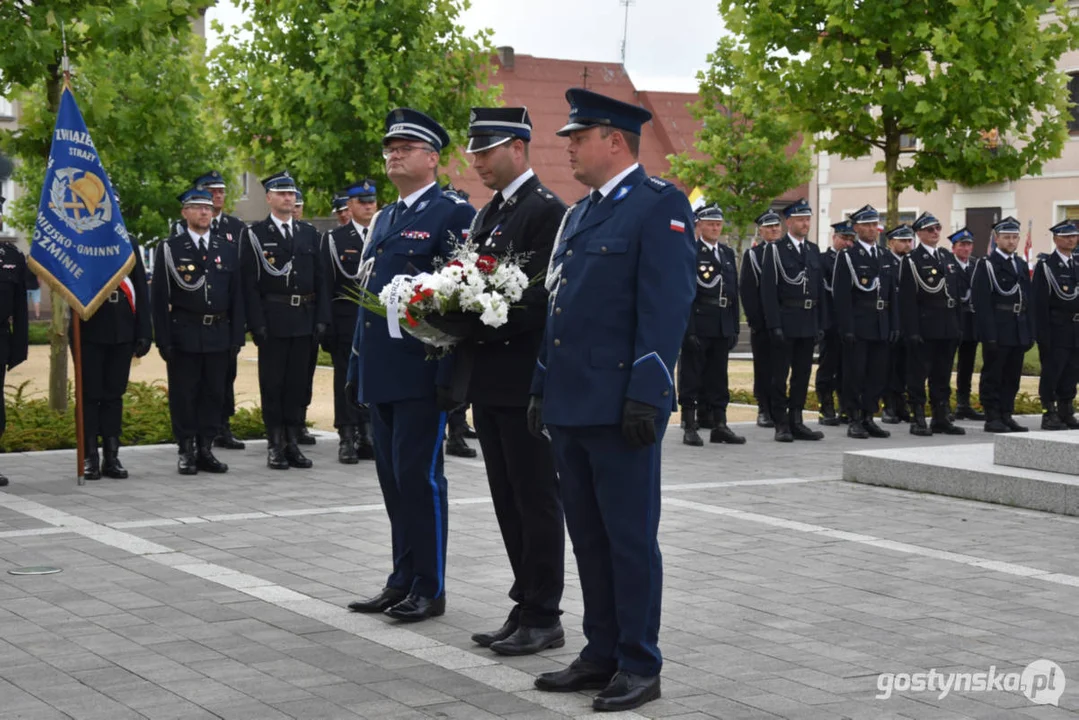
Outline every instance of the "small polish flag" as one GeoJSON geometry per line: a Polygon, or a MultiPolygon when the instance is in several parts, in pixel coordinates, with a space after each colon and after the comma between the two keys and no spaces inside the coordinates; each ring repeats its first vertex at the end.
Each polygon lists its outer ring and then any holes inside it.
{"type": "Polygon", "coordinates": [[[685,232],[685,223],[681,221],[674,219],[670,219],[670,230],[678,232],[685,232]]]}
{"type": "Polygon", "coordinates": [[[120,286],[120,289],[124,294],[128,302],[133,314],[136,310],[136,302],[133,282],[131,281],[130,277],[125,277],[120,286]]]}

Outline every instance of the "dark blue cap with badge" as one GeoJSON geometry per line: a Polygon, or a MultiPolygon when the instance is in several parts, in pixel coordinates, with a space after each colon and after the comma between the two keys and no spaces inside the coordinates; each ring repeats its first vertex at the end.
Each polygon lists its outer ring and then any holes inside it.
{"type": "Polygon", "coordinates": [[[887,240],[913,240],[915,236],[913,228],[910,225],[902,224],[886,232],[886,236],[887,240]]]}
{"type": "Polygon", "coordinates": [[[450,144],[450,139],[446,130],[436,121],[422,112],[409,108],[396,108],[386,116],[385,125],[385,133],[382,140],[383,146],[391,139],[411,139],[429,143],[438,153],[450,144]]]}
{"type": "Polygon", "coordinates": [[[377,195],[377,191],[375,183],[369,179],[363,179],[365,180],[356,182],[346,188],[344,194],[349,198],[354,198],[366,202],[375,202],[377,195]]]}
{"type": "Polygon", "coordinates": [[[850,215],[850,221],[853,224],[868,223],[879,223],[880,219],[879,212],[870,205],[867,204],[850,215]]]}
{"type": "Polygon", "coordinates": [[[722,210],[717,204],[713,203],[714,204],[705,205],[697,209],[695,213],[696,219],[699,221],[705,220],[720,221],[724,221],[724,216],[722,210]]]}
{"type": "Polygon", "coordinates": [[[642,126],[652,118],[652,113],[642,107],[623,102],[582,88],[571,88],[565,92],[565,97],[570,106],[569,122],[555,133],[560,136],[567,136],[574,131],[587,129],[596,126],[605,126],[640,135],[642,126]]]}
{"type": "Polygon", "coordinates": [[[845,236],[857,236],[850,221],[841,221],[831,225],[834,234],[845,236]]]}
{"type": "Polygon", "coordinates": [[[226,184],[222,175],[216,170],[212,170],[195,179],[191,186],[206,189],[222,189],[226,188],[226,184]]]}
{"type": "Polygon", "coordinates": [[[287,170],[270,176],[262,181],[262,185],[267,192],[290,192],[295,193],[297,189],[294,181],[287,170]]]}
{"type": "Polygon", "coordinates": [[[929,229],[933,227],[942,227],[941,223],[935,216],[928,212],[923,212],[912,224],[912,229],[917,232],[929,229]]]}
{"type": "Polygon", "coordinates": [[[1079,228],[1074,220],[1066,220],[1050,228],[1050,232],[1054,235],[1061,236],[1068,236],[1079,235],[1079,228]]]}
{"type": "Polygon", "coordinates": [[[470,114],[470,123],[468,131],[469,143],[466,151],[473,153],[486,150],[519,138],[528,143],[531,138],[532,123],[526,107],[503,107],[499,108],[473,107],[470,114]]]}
{"type": "Polygon", "coordinates": [[[332,212],[336,213],[347,209],[347,202],[348,198],[345,194],[334,195],[331,204],[332,212]]]}
{"type": "Polygon", "coordinates": [[[295,191],[295,203],[294,201],[295,206],[302,206],[304,203],[304,199],[302,191],[298,187],[295,191]]]}
{"type": "Polygon", "coordinates": [[[812,216],[813,211],[809,203],[803,198],[800,199],[783,209],[783,214],[785,218],[812,216]]]}
{"type": "Polygon", "coordinates": [[[212,196],[209,190],[198,187],[193,187],[186,190],[177,197],[182,205],[203,205],[212,206],[212,196]]]}
{"type": "Polygon", "coordinates": [[[755,220],[755,224],[759,227],[772,226],[781,224],[781,219],[779,215],[771,209],[758,216],[755,220]]]}
{"type": "Polygon", "coordinates": [[[953,245],[960,242],[965,242],[974,243],[974,236],[965,226],[963,228],[948,236],[948,239],[953,245]]]}
{"type": "Polygon", "coordinates": [[[992,228],[994,232],[998,234],[1003,233],[1020,233],[1021,229],[1021,223],[1013,217],[1009,216],[996,223],[992,228]]]}

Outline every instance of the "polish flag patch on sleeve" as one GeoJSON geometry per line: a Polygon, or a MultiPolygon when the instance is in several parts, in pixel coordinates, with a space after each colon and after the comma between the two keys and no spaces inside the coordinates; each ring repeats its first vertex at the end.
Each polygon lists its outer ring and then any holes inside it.
{"type": "Polygon", "coordinates": [[[674,219],[670,219],[670,230],[678,232],[685,232],[685,223],[682,221],[674,219]]]}

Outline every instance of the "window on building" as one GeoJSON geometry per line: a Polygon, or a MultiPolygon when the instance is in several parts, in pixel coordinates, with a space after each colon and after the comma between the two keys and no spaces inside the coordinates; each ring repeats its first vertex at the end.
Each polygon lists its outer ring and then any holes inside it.
{"type": "Polygon", "coordinates": [[[14,109],[12,103],[8,100],[6,98],[0,97],[0,119],[14,119],[14,109]]]}
{"type": "Polygon", "coordinates": [[[1070,109],[1070,118],[1068,124],[1069,130],[1072,135],[1079,135],[1079,72],[1074,72],[1069,75],[1068,89],[1069,97],[1072,106],[1070,109]]]}
{"type": "Polygon", "coordinates": [[[917,149],[917,138],[912,134],[900,134],[900,147],[901,151],[912,151],[917,149]]]}
{"type": "Polygon", "coordinates": [[[1058,214],[1057,221],[1072,220],[1079,220],[1079,204],[1074,204],[1070,205],[1064,205],[1058,206],[1058,214]]]}

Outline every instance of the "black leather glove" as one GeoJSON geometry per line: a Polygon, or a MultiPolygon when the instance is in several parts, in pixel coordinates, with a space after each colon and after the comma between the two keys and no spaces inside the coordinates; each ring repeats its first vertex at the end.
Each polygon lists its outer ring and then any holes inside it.
{"type": "Polygon", "coordinates": [[[842,337],[842,342],[846,345],[854,345],[857,339],[855,333],[845,333],[842,337]]]}
{"type": "Polygon", "coordinates": [[[135,341],[134,350],[134,357],[141,358],[148,354],[151,348],[151,341],[147,338],[139,338],[135,341]]]}
{"type": "Polygon", "coordinates": [[[260,347],[262,343],[266,337],[266,327],[259,327],[251,330],[252,339],[256,347],[260,347]]]}
{"type": "Polygon", "coordinates": [[[449,412],[453,410],[462,403],[454,400],[451,388],[446,386],[436,386],[436,404],[439,411],[444,412],[449,412]]]}
{"type": "Polygon", "coordinates": [[[358,389],[355,382],[346,382],[344,386],[344,390],[346,402],[352,407],[356,409],[363,409],[363,404],[358,401],[358,389]]]}
{"type": "Polygon", "coordinates": [[[542,405],[543,407],[543,398],[532,394],[529,399],[526,416],[528,428],[531,434],[538,438],[544,437],[543,432],[544,426],[542,405]]]}
{"type": "Polygon", "coordinates": [[[656,442],[655,418],[657,413],[657,408],[652,405],[628,399],[624,403],[621,427],[623,436],[633,449],[637,449],[649,446],[656,442]]]}
{"type": "Polygon", "coordinates": [[[888,342],[894,346],[899,340],[900,336],[899,330],[891,330],[888,337],[888,342]]]}
{"type": "Polygon", "coordinates": [[[159,346],[158,351],[160,356],[166,363],[170,361],[172,355],[172,351],[170,347],[163,346],[159,346]]]}
{"type": "Polygon", "coordinates": [[[732,351],[738,343],[739,337],[736,333],[736,335],[729,337],[727,343],[727,347],[728,351],[732,351]]]}
{"type": "Polygon", "coordinates": [[[775,328],[770,331],[770,336],[773,343],[778,344],[785,342],[785,336],[782,328],[775,328]]]}
{"type": "Polygon", "coordinates": [[[695,351],[701,349],[701,342],[699,338],[696,334],[690,334],[685,336],[684,346],[688,349],[695,351]]]}
{"type": "Polygon", "coordinates": [[[482,329],[482,325],[477,314],[458,311],[443,313],[431,312],[424,316],[423,320],[438,330],[459,339],[467,339],[478,333],[482,329]]]}
{"type": "Polygon", "coordinates": [[[924,344],[924,340],[921,335],[910,335],[906,340],[908,345],[909,346],[916,347],[924,344]]]}

